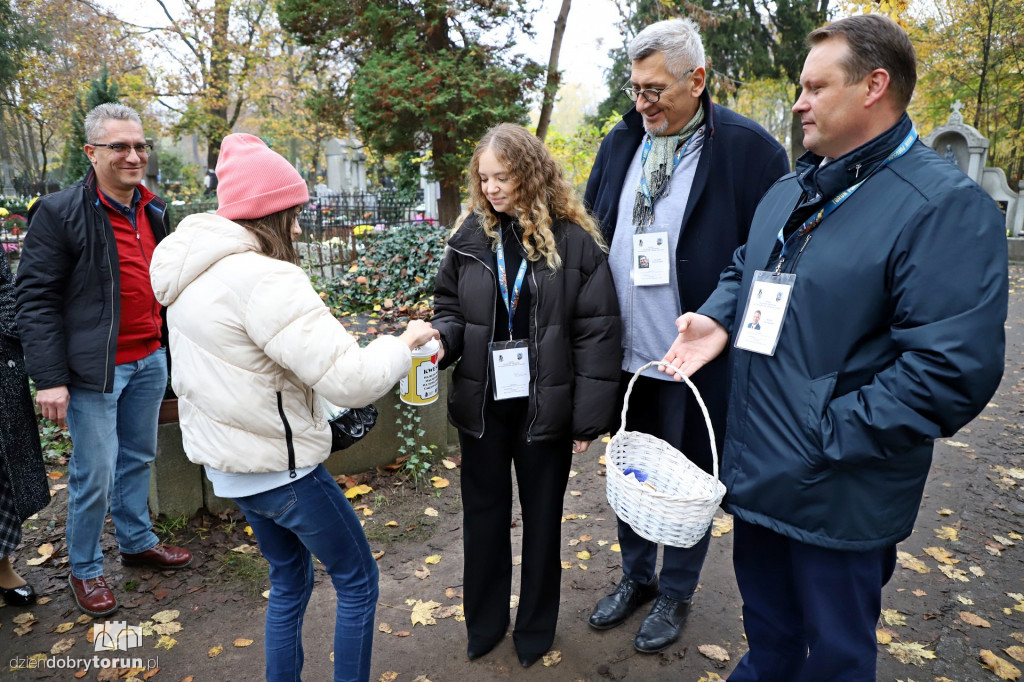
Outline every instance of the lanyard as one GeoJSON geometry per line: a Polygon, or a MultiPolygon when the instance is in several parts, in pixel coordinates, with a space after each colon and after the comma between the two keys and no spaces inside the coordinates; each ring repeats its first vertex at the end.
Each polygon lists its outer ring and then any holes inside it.
{"type": "Polygon", "coordinates": [[[498,281],[504,303],[508,313],[509,340],[513,338],[513,319],[518,303],[527,268],[527,261],[525,257],[521,261],[517,276],[510,296],[508,288],[503,245],[499,234],[496,251],[498,271],[498,281]]]}
{"type": "Polygon", "coordinates": [[[820,225],[822,221],[854,194],[868,179],[892,161],[904,155],[912,146],[919,136],[914,127],[895,150],[885,159],[868,175],[864,179],[843,191],[828,202],[816,213],[809,218],[792,234],[788,240],[783,240],[784,225],[778,233],[778,239],[783,245],[778,264],[775,270],[776,274],[780,273],[784,261],[787,248],[793,243],[803,238],[820,225]]]}
{"type": "MultiPolygon", "coordinates": [[[[651,135],[647,134],[644,138],[644,145],[641,158],[640,190],[648,202],[653,206],[653,200],[651,199],[649,187],[643,170],[653,145],[651,135]]],[[[691,134],[682,147],[676,151],[673,157],[673,173],[685,155],[688,147],[690,143],[694,138],[699,130],[691,134]]]]}

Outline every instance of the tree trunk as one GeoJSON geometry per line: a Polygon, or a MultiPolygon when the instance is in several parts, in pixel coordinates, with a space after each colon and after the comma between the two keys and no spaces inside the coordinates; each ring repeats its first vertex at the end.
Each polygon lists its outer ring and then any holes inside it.
{"type": "Polygon", "coordinates": [[[560,74],[558,70],[559,53],[572,0],[562,0],[561,8],[558,17],[555,22],[555,26],[548,66],[547,77],[536,135],[541,141],[545,140],[551,117],[554,102],[560,82],[560,74]]]}
{"type": "Polygon", "coordinates": [[[981,71],[980,69],[978,91],[976,101],[976,107],[973,122],[973,127],[979,129],[981,118],[984,94],[986,82],[986,78],[989,67],[989,58],[992,41],[992,35],[995,11],[995,0],[990,0],[987,4],[988,19],[987,32],[983,43],[981,71]]]}
{"type": "Polygon", "coordinates": [[[228,31],[231,5],[231,0],[216,0],[214,4],[214,22],[211,38],[210,62],[205,83],[207,94],[206,112],[210,118],[207,127],[207,168],[215,168],[219,154],[221,141],[230,131],[227,124],[228,98],[227,89],[230,77],[230,52],[228,31]]]}
{"type": "MultiPolygon", "coordinates": [[[[791,168],[795,168],[796,161],[801,155],[807,151],[802,144],[803,138],[803,132],[800,114],[794,112],[791,116],[791,120],[790,133],[791,131],[790,158],[791,168]]],[[[799,98],[802,91],[798,86],[796,98],[799,98]]]]}
{"type": "Polygon", "coordinates": [[[461,211],[460,206],[460,186],[456,183],[447,184],[442,181],[438,201],[438,211],[439,223],[446,227],[453,227],[461,211]]]}

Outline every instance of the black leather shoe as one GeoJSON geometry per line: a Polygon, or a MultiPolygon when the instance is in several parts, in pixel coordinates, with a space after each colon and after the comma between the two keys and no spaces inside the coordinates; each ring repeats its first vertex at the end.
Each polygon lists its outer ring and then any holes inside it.
{"type": "Polygon", "coordinates": [[[636,581],[624,576],[613,593],[601,599],[588,619],[589,625],[595,629],[602,630],[613,628],[621,624],[640,606],[654,599],[658,594],[658,582],[656,578],[650,585],[643,585],[636,581]]]}
{"type": "Polygon", "coordinates": [[[0,596],[7,605],[12,606],[28,606],[36,603],[36,594],[30,584],[26,584],[19,587],[13,588],[0,588],[0,596]]]}
{"type": "Polygon", "coordinates": [[[544,653],[532,654],[517,653],[518,659],[523,668],[529,668],[540,659],[543,657],[544,653]]]}
{"type": "Polygon", "coordinates": [[[689,601],[681,601],[661,594],[656,601],[649,614],[643,621],[634,641],[635,650],[645,653],[654,653],[662,651],[678,640],[681,630],[687,619],[691,604],[689,601]]]}

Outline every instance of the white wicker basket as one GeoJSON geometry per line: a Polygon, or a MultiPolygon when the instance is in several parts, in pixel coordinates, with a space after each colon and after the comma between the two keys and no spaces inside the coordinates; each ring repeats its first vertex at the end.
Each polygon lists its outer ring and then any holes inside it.
{"type": "Polygon", "coordinates": [[[662,363],[650,362],[639,369],[631,379],[624,397],[620,429],[611,439],[606,450],[607,476],[607,498],[618,517],[630,525],[637,534],[649,540],[672,546],[692,547],[705,535],[727,489],[718,479],[718,456],[712,424],[705,404],[697,389],[687,377],[682,377],[696,397],[704,416],[710,438],[714,475],[710,475],[688,460],[684,454],[664,441],[648,434],[624,430],[630,395],[637,379],[643,371],[662,363]],[[630,467],[647,475],[645,483],[623,472],[630,467]]]}

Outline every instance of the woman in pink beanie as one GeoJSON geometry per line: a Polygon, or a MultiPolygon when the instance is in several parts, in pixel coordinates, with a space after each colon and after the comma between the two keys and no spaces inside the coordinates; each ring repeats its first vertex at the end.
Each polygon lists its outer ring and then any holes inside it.
{"type": "Polygon", "coordinates": [[[302,621],[314,585],[313,553],[329,572],[338,597],[334,645],[335,681],[369,679],[378,572],[357,516],[322,463],[330,453],[331,439],[323,399],[340,406],[361,407],[383,396],[411,367],[411,349],[437,336],[428,322],[412,321],[400,336],[382,336],[362,348],[331,314],[300,267],[292,242],[301,232],[297,218],[309,195],[304,180],[286,160],[253,135],[233,134],[224,138],[217,167],[219,208],[216,214],[189,215],[155,251],[150,274],[157,299],[166,306],[173,366],[172,385],[177,394],[184,448],[190,460],[203,465],[217,495],[233,499],[242,509],[270,566],[271,591],[267,610],[265,645],[267,681],[299,681],[303,662],[302,621]]]}

